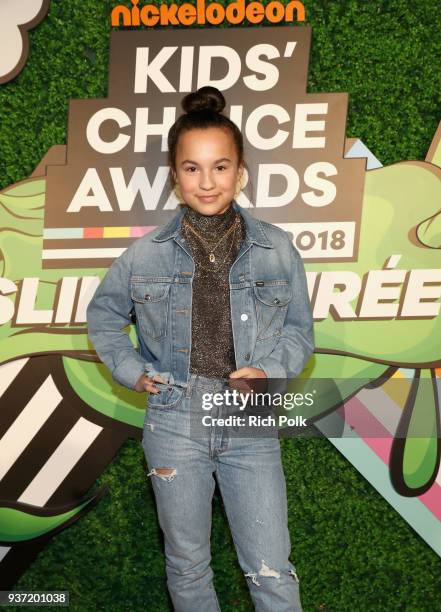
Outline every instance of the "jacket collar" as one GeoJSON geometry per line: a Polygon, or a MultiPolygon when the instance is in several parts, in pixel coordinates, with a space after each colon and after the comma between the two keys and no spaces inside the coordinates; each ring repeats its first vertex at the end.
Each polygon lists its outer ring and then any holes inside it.
{"type": "MultiPolygon", "coordinates": [[[[235,200],[233,200],[233,208],[241,214],[244,219],[246,228],[246,240],[257,245],[268,248],[274,248],[274,246],[265,233],[263,226],[259,219],[254,218],[247,210],[239,206],[235,200]]],[[[176,238],[180,231],[181,221],[185,213],[185,206],[182,206],[178,212],[162,230],[152,240],[156,242],[162,242],[174,238],[176,238]]]]}

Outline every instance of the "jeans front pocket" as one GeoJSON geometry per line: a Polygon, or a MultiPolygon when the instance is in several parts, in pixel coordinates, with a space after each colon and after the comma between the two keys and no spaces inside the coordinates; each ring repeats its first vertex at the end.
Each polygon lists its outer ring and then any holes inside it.
{"type": "Polygon", "coordinates": [[[257,341],[264,340],[281,334],[289,304],[292,298],[292,287],[290,282],[286,280],[271,280],[269,281],[256,281],[254,284],[254,292],[257,320],[257,341]]]}
{"type": "Polygon", "coordinates": [[[169,296],[172,279],[167,277],[156,277],[158,278],[136,276],[131,278],[131,298],[134,304],[137,323],[144,334],[156,339],[163,338],[167,333],[168,312],[169,304],[169,296]]]}
{"type": "Polygon", "coordinates": [[[184,395],[184,389],[176,386],[155,382],[155,386],[162,392],[158,394],[149,393],[148,400],[148,410],[151,408],[160,410],[165,409],[172,409],[177,407],[184,395]]]}

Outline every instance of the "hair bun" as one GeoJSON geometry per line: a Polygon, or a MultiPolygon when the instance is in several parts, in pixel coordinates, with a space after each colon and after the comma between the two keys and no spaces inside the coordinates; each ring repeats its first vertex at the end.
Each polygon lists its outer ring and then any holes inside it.
{"type": "Polygon", "coordinates": [[[224,108],[226,103],[223,95],[217,88],[210,86],[203,86],[196,91],[188,94],[182,99],[181,106],[185,112],[190,113],[204,111],[211,111],[215,113],[221,113],[224,108]]]}

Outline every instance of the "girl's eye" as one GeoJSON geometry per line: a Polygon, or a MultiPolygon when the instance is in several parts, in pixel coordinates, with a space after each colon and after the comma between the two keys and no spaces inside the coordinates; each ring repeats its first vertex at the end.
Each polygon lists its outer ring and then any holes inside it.
{"type": "Polygon", "coordinates": [[[191,173],[196,170],[196,167],[194,166],[190,166],[192,167],[188,167],[184,170],[186,170],[186,172],[191,172],[191,173]]]}
{"type": "Polygon", "coordinates": [[[222,165],[218,165],[220,166],[217,166],[217,169],[222,171],[226,169],[226,166],[222,165]]]}

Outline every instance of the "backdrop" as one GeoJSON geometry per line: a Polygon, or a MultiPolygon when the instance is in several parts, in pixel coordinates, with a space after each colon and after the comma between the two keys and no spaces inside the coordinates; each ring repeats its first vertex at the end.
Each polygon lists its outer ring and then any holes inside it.
{"type": "MultiPolygon", "coordinates": [[[[19,32],[14,64],[2,68],[1,193],[2,262],[1,297],[0,538],[4,587],[70,590],[72,607],[98,605],[168,610],[161,541],[139,441],[145,398],[115,386],[86,343],[85,308],[107,266],[131,241],[169,218],[177,204],[169,193],[162,136],[185,91],[208,80],[228,91],[228,111],[245,133],[250,174],[238,203],[290,232],[305,261],[314,313],[317,351],[303,374],[303,389],[319,392],[309,417],[329,440],[288,438],[282,441],[290,505],[290,526],[306,609],[347,609],[355,603],[369,609],[409,606],[437,608],[439,556],[441,549],[439,467],[439,344],[441,153],[438,119],[439,85],[437,23],[428,18],[431,2],[410,9],[400,3],[305,3],[308,27],[281,27],[264,20],[265,28],[163,29],[110,32],[111,3],[71,3],[63,5],[35,2],[34,14],[10,16],[5,32],[19,32]],[[428,571],[415,574],[409,560],[428,571]],[[257,60],[265,45],[266,66],[257,60]]],[[[220,501],[215,497],[213,563],[223,609],[251,609],[220,501]]]]}

